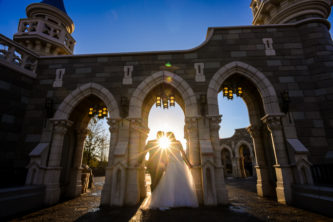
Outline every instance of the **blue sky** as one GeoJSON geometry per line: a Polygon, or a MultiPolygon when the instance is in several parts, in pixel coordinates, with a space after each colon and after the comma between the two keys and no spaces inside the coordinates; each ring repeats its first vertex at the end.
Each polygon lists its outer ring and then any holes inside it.
{"type": "MultiPolygon", "coordinates": [[[[153,51],[188,49],[195,47],[202,43],[205,39],[208,27],[228,26],[251,25],[252,13],[249,7],[251,0],[101,0],[97,1],[85,0],[64,0],[66,9],[75,24],[75,30],[73,35],[77,42],[75,49],[75,54],[107,53],[120,52],[153,51]]],[[[220,110],[223,117],[222,126],[220,137],[228,137],[232,135],[235,129],[248,126],[248,115],[245,104],[239,98],[232,101],[223,100],[219,95],[220,110]]],[[[0,0],[0,27],[1,33],[11,38],[17,30],[19,18],[26,18],[25,11],[26,6],[41,1],[35,0],[0,0]]],[[[163,115],[172,116],[177,115],[180,119],[185,117],[178,114],[182,112],[179,106],[165,113],[160,110],[153,109],[150,116],[150,123],[159,123],[149,127],[156,129],[161,126],[160,120],[163,115]]],[[[178,132],[182,131],[184,124],[179,124],[177,130],[178,132]]],[[[328,20],[332,22],[332,15],[328,20]]],[[[180,133],[178,137],[183,137],[180,133]]]]}

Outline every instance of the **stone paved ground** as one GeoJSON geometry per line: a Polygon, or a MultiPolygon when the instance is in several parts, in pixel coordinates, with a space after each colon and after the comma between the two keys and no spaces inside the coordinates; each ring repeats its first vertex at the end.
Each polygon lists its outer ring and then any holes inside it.
{"type": "Polygon", "coordinates": [[[255,179],[242,180],[236,179],[227,180],[227,188],[229,193],[230,205],[223,207],[203,207],[195,209],[182,208],[164,211],[154,210],[142,210],[138,207],[116,208],[99,208],[100,194],[104,178],[95,178],[96,187],[92,192],[72,200],[20,217],[14,219],[11,221],[80,221],[93,221],[97,222],[102,221],[158,221],[176,222],[199,221],[225,221],[240,222],[245,221],[249,222],[260,221],[268,221],[272,222],[279,221],[284,222],[288,221],[295,222],[324,222],[333,221],[333,219],[303,210],[292,207],[279,204],[273,200],[266,199],[258,197],[255,192],[255,179]]]}

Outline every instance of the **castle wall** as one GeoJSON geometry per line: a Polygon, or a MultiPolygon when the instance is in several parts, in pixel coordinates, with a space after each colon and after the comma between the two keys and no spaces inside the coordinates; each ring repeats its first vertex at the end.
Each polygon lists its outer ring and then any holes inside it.
{"type": "MultiPolygon", "coordinates": [[[[120,96],[126,96],[129,100],[137,86],[147,77],[161,70],[162,66],[169,60],[174,68],[173,72],[183,78],[192,88],[199,100],[201,94],[207,94],[208,84],[212,77],[221,67],[232,62],[239,61],[248,64],[262,72],[272,84],[279,97],[284,90],[288,90],[290,98],[290,121],[294,121],[299,138],[304,145],[309,149],[311,154],[310,159],[313,163],[319,163],[324,160],[329,147],[332,143],[332,107],[331,98],[332,91],[330,87],[333,77],[330,73],[331,65],[332,42],[325,25],[322,21],[292,25],[251,26],[209,29],[207,40],[204,44],[192,50],[163,52],[104,54],[49,57],[39,58],[36,82],[19,79],[25,84],[19,85],[19,89],[32,88],[31,99],[28,105],[24,105],[22,110],[26,110],[25,121],[16,121],[24,125],[16,127],[23,129],[20,141],[25,144],[11,143],[9,138],[4,139],[3,143],[14,144],[22,155],[22,162],[13,165],[24,168],[28,160],[28,154],[39,141],[45,120],[45,98],[51,98],[54,102],[53,110],[55,111],[66,96],[81,85],[90,82],[98,83],[108,89],[115,97],[120,107],[120,96]],[[195,63],[204,63],[205,82],[196,82],[195,63]],[[132,79],[132,84],[123,86],[124,66],[133,66],[132,79]],[[65,69],[62,87],[52,87],[55,81],[57,69],[65,69]],[[272,39],[272,46],[267,45],[266,38],[272,39]]],[[[16,75],[1,75],[2,82],[16,75]]],[[[3,96],[10,95],[15,91],[6,90],[3,96]]],[[[25,97],[25,93],[17,95],[17,100],[25,97]]],[[[19,116],[18,120],[24,119],[22,111],[19,116]]],[[[10,150],[5,155],[14,155],[10,150]]]]}
{"type": "Polygon", "coordinates": [[[25,135],[23,132],[30,126],[24,126],[23,124],[25,120],[26,114],[30,114],[41,112],[30,104],[32,89],[34,85],[34,79],[8,68],[0,66],[1,79],[0,80],[0,96],[1,100],[0,111],[0,157],[0,172],[4,180],[1,180],[0,187],[5,187],[24,184],[26,175],[26,170],[25,168],[29,160],[28,155],[29,151],[32,147],[29,145],[34,141],[36,136],[35,134],[25,135]]]}

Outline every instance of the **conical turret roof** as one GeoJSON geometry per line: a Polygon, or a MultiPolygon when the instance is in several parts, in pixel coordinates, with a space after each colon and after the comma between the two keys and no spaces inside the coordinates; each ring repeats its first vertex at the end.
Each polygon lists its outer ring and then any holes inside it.
{"type": "Polygon", "coordinates": [[[42,0],[41,4],[42,3],[47,4],[55,7],[67,14],[64,4],[63,0],[42,0]]]}

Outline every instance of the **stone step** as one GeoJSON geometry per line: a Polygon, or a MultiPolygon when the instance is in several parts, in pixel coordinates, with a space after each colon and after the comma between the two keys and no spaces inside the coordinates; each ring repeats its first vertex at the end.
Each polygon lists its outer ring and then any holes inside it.
{"type": "Polygon", "coordinates": [[[45,186],[22,186],[24,187],[19,187],[3,189],[0,189],[0,218],[3,218],[30,211],[34,209],[37,209],[43,206],[43,203],[45,191],[45,186]]]}
{"type": "Polygon", "coordinates": [[[310,185],[293,185],[293,205],[302,208],[323,214],[332,217],[333,215],[332,208],[333,210],[333,188],[331,187],[318,186],[310,185]]]}

